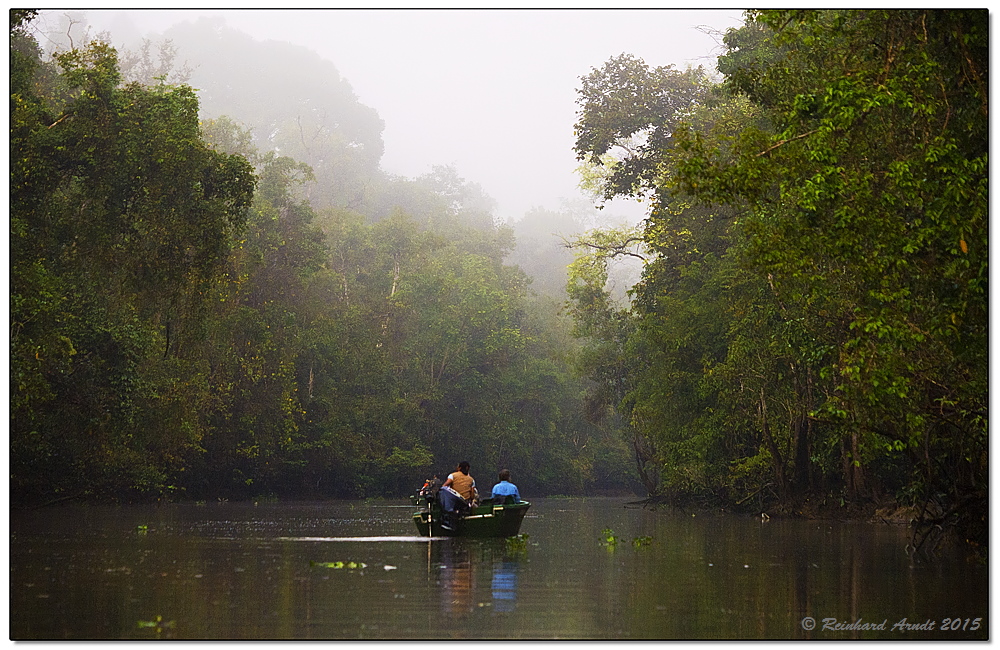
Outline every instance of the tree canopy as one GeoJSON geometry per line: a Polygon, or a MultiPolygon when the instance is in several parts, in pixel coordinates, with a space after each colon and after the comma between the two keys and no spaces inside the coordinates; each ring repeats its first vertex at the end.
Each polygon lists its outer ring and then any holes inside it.
{"type": "MultiPolygon", "coordinates": [[[[654,204],[642,233],[654,255],[633,294],[617,356],[628,369],[615,381],[617,406],[637,430],[663,478],[659,488],[674,499],[699,499],[731,504],[772,502],[795,512],[832,497],[847,505],[896,503],[915,506],[925,528],[946,523],[980,544],[984,538],[987,476],[988,317],[987,312],[988,27],[986,11],[748,11],[746,25],[725,35],[726,53],[719,58],[722,83],[684,87],[669,83],[686,77],[628,56],[616,57],[583,79],[576,147],[579,157],[608,171],[596,174],[606,195],[650,195],[654,204]]],[[[577,277],[590,291],[574,297],[580,310],[602,292],[601,277],[577,277]]]]}
{"type": "Polygon", "coordinates": [[[630,488],[624,446],[613,428],[594,425],[579,415],[585,383],[570,364],[577,349],[566,324],[548,305],[528,299],[526,274],[504,262],[514,245],[513,231],[495,221],[493,200],[482,189],[443,165],[416,179],[394,178],[379,171],[381,121],[372,109],[362,106],[333,67],[298,47],[261,43],[204,22],[177,29],[171,41],[120,53],[99,39],[45,55],[27,28],[33,12],[13,12],[11,27],[11,502],[34,505],[68,499],[233,499],[255,497],[404,496],[432,474],[450,471],[459,460],[469,459],[486,490],[498,469],[509,467],[526,495],[630,488]],[[220,65],[231,55],[247,75],[222,77],[220,65]],[[258,101],[265,89],[276,101],[258,101]]]}
{"type": "Polygon", "coordinates": [[[403,496],[423,479],[468,459],[484,485],[502,466],[512,470],[523,494],[575,494],[641,488],[657,500],[755,512],[866,514],[898,507],[916,522],[912,548],[919,549],[946,528],[981,546],[986,543],[988,467],[988,12],[980,10],[751,10],[743,27],[727,32],[717,80],[703,70],[656,66],[624,53],[581,77],[575,146],[584,183],[600,201],[639,197],[651,207],[642,224],[587,228],[573,211],[535,211],[511,226],[499,223],[486,190],[443,165],[418,178],[398,178],[380,170],[382,121],[328,62],[290,44],[262,43],[207,21],[179,26],[161,43],[122,53],[99,39],[46,54],[31,35],[32,10],[10,12],[11,490],[14,504],[93,499],[403,496]]]}

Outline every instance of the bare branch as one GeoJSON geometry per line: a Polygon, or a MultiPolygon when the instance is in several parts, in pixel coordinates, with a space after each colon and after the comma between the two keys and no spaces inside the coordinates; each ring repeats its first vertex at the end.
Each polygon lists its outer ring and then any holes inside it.
{"type": "Polygon", "coordinates": [[[773,150],[790,142],[804,138],[817,132],[820,129],[815,129],[793,137],[789,139],[780,141],[756,155],[758,157],[764,156],[773,150]]]}
{"type": "Polygon", "coordinates": [[[66,31],[66,36],[69,42],[71,50],[76,49],[75,44],[72,37],[72,28],[79,22],[74,20],[69,14],[64,14],[68,20],[68,23],[66,31]]]}
{"type": "Polygon", "coordinates": [[[648,258],[641,254],[627,249],[630,244],[644,241],[641,237],[630,237],[619,244],[613,245],[603,245],[592,242],[581,240],[574,242],[564,242],[564,246],[568,248],[575,248],[581,246],[603,251],[609,253],[613,256],[630,256],[638,258],[644,262],[648,262],[648,258]]]}
{"type": "Polygon", "coordinates": [[[72,116],[72,113],[68,113],[55,122],[48,126],[47,128],[50,129],[57,125],[66,119],[72,116]]]}

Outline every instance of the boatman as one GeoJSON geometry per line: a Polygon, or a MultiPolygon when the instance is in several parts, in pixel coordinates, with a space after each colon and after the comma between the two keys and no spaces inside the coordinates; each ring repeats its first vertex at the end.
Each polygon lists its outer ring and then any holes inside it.
{"type": "Polygon", "coordinates": [[[500,482],[493,486],[492,491],[492,496],[494,500],[503,499],[508,496],[512,496],[514,504],[520,502],[520,498],[518,488],[510,481],[511,475],[509,469],[502,469],[499,473],[499,478],[500,482]]]}

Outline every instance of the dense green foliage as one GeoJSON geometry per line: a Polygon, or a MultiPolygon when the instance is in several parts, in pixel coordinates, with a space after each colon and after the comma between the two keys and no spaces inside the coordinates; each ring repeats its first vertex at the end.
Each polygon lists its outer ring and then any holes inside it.
{"type": "Polygon", "coordinates": [[[587,272],[621,253],[622,233],[604,234],[617,245],[583,250],[572,281],[578,321],[592,339],[592,376],[600,383],[601,404],[616,407],[636,432],[636,451],[652,489],[672,499],[797,510],[822,502],[849,505],[896,503],[913,506],[927,523],[949,525],[980,544],[986,535],[988,349],[987,276],[988,16],[986,11],[855,11],[749,11],[745,26],[725,35],[728,52],[718,60],[724,80],[713,86],[693,71],[683,74],[619,56],[583,80],[577,150],[581,159],[606,168],[601,181],[606,195],[651,195],[655,204],[642,234],[648,261],[628,307],[616,310],[605,304],[601,273],[587,272]]]}
{"type": "Polygon", "coordinates": [[[11,493],[15,504],[74,498],[216,498],[405,495],[424,478],[469,459],[482,487],[507,466],[524,494],[579,493],[636,486],[670,502],[789,512],[907,506],[919,533],[950,526],[975,543],[985,544],[988,477],[988,14],[984,11],[749,11],[745,26],[726,35],[718,82],[699,69],[682,72],[621,55],[582,79],[576,149],[589,187],[601,199],[634,196],[652,204],[644,224],[580,232],[573,213],[535,210],[512,228],[497,223],[489,195],[445,166],[412,180],[381,172],[381,121],[329,64],[301,49],[257,42],[205,22],[177,28],[154,62],[148,48],[122,54],[100,41],[46,56],[29,33],[33,11],[11,11],[10,197],[11,493]],[[626,260],[642,266],[642,278],[626,296],[612,285],[626,260]],[[207,52],[221,52],[243,63],[239,76],[207,52]],[[575,260],[553,234],[562,234],[577,253],[575,260]],[[177,55],[198,63],[175,71],[177,55]]]}
{"type": "Polygon", "coordinates": [[[100,44],[58,55],[59,75],[50,69],[31,74],[41,64],[34,60],[31,43],[18,34],[11,51],[18,71],[11,88],[11,490],[16,494],[44,489],[57,493],[117,491],[124,485],[141,491],[161,484],[184,450],[198,443],[205,429],[198,408],[211,396],[202,388],[202,363],[183,352],[198,339],[210,291],[243,224],[254,186],[252,169],[244,159],[213,151],[199,139],[196,98],[188,87],[119,85],[115,51],[100,44]]]}
{"type": "MultiPolygon", "coordinates": [[[[32,14],[13,12],[11,22],[11,491],[14,504],[38,504],[64,499],[218,498],[407,495],[429,474],[451,472],[458,460],[470,460],[481,487],[488,489],[500,467],[509,467],[524,494],[569,493],[629,487],[626,449],[614,429],[593,424],[580,415],[584,381],[571,370],[577,345],[551,303],[530,298],[524,272],[503,262],[513,247],[512,231],[495,223],[489,196],[445,166],[414,180],[387,177],[377,169],[381,124],[373,110],[361,106],[332,69],[325,70],[332,83],[307,83],[278,69],[290,108],[259,102],[246,127],[226,117],[199,120],[199,98],[189,85],[171,83],[173,48],[153,64],[148,51],[123,56],[101,41],[45,57],[26,28],[32,14]],[[296,150],[291,124],[317,134],[296,150]],[[310,85],[334,96],[305,97],[298,93],[310,85]],[[295,111],[312,101],[311,123],[295,111]]],[[[270,55],[226,31],[219,49],[253,61],[270,55]]],[[[248,75],[238,92],[261,92],[267,68],[247,66],[248,75]]],[[[235,87],[213,85],[207,94],[217,112],[235,87]]],[[[297,49],[291,58],[315,63],[297,49]]]]}

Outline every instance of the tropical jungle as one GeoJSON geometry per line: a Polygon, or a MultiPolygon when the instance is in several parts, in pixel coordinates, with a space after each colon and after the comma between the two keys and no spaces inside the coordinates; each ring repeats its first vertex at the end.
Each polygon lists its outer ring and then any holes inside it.
{"type": "Polygon", "coordinates": [[[37,11],[10,10],[10,500],[15,508],[63,502],[407,496],[427,478],[469,459],[474,471],[510,467],[523,495],[635,494],[651,504],[779,515],[900,518],[985,548],[988,529],[988,103],[989,15],[987,10],[748,10],[742,27],[727,31],[714,69],[656,65],[624,52],[580,76],[574,130],[581,185],[600,203],[626,196],[649,206],[644,221],[628,226],[589,223],[571,211],[533,210],[516,222],[501,221],[487,192],[446,165],[413,179],[381,170],[383,120],[359,101],[332,64],[307,51],[194,22],[134,51],[118,50],[101,37],[44,50],[32,28],[37,11]],[[627,261],[640,270],[626,292],[612,280],[627,261]],[[265,85],[276,100],[248,103],[265,85]]]}

